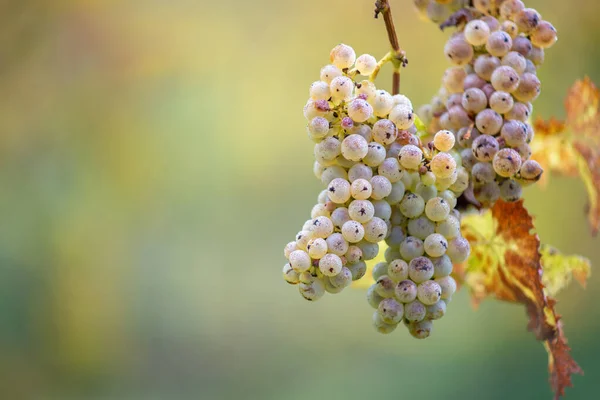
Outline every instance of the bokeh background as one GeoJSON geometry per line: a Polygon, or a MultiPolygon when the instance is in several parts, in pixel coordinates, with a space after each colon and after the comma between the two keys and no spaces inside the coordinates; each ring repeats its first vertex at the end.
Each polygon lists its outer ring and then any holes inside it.
{"type": "MultiPolygon", "coordinates": [[[[0,399],[249,399],[272,400],[337,399],[550,399],[546,352],[525,329],[526,317],[523,308],[487,300],[474,312],[465,291],[458,294],[431,339],[416,342],[403,331],[384,337],[370,326],[371,311],[361,290],[349,290],[311,305],[281,280],[282,248],[302,226],[321,186],[312,175],[312,147],[305,134],[302,111],[309,89],[333,46],[342,41],[379,57],[389,49],[382,21],[372,19],[372,0],[236,1],[143,0],[117,1],[0,1],[0,399]]],[[[563,97],[574,80],[587,74],[600,83],[600,3],[596,1],[528,0],[559,29],[560,42],[548,52],[542,69],[543,93],[534,108],[537,116],[564,116],[563,97]]],[[[525,202],[535,216],[542,240],[568,252],[590,256],[594,266],[600,265],[599,239],[591,239],[583,212],[585,194],[582,183],[553,178],[549,187],[527,189],[525,202]]],[[[594,399],[600,391],[600,274],[595,272],[586,291],[574,284],[558,297],[573,355],[586,372],[567,393],[567,399],[594,399]]],[[[446,62],[441,51],[445,38],[434,25],[418,21],[409,0],[392,1],[400,41],[411,62],[402,74],[402,90],[418,105],[428,100],[438,87],[446,62]]],[[[378,84],[390,90],[390,71],[384,68],[378,84]]]]}

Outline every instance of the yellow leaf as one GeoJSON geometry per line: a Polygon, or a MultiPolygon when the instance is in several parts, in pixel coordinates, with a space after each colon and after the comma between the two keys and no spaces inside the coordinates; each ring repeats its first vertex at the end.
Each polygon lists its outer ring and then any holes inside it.
{"type": "Polygon", "coordinates": [[[549,368],[551,385],[557,398],[564,394],[564,389],[572,385],[571,374],[583,372],[570,355],[570,349],[564,336],[560,319],[554,310],[555,301],[547,295],[542,282],[543,271],[539,237],[534,232],[533,220],[523,205],[523,200],[513,203],[499,201],[489,210],[482,214],[467,216],[462,221],[463,235],[470,241],[472,250],[471,255],[466,264],[458,267],[455,272],[469,288],[476,304],[488,296],[493,296],[499,300],[523,304],[529,317],[528,327],[544,345],[549,355],[549,368]]]}
{"type": "MultiPolygon", "coordinates": [[[[563,122],[553,119],[546,121],[537,120],[535,124],[536,137],[531,145],[533,156],[531,157],[539,162],[546,171],[568,176],[579,176],[583,181],[588,194],[589,203],[587,207],[588,218],[594,236],[600,231],[600,92],[588,77],[576,82],[569,91],[565,101],[567,120],[563,122]]],[[[547,173],[543,180],[547,182],[548,178],[547,173]]]]}
{"type": "Polygon", "coordinates": [[[542,281],[549,296],[554,296],[571,282],[572,278],[575,278],[581,286],[585,287],[586,281],[589,277],[591,273],[590,262],[587,258],[575,255],[565,255],[558,250],[548,245],[542,245],[540,250],[542,257],[543,272],[542,281]]]}

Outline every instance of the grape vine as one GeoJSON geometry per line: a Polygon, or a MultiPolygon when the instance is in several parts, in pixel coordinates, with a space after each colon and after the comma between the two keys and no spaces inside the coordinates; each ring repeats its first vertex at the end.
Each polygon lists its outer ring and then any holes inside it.
{"type": "MultiPolygon", "coordinates": [[[[379,60],[369,54],[357,55],[352,47],[341,43],[330,51],[330,62],[321,69],[319,79],[310,85],[308,101],[304,107],[309,139],[314,142],[314,174],[325,187],[295,239],[285,246],[283,276],[289,284],[296,285],[302,298],[315,302],[327,293],[338,294],[351,285],[367,287],[367,303],[373,307],[372,323],[377,331],[387,335],[403,324],[411,336],[423,340],[432,334],[433,322],[443,317],[459,285],[467,286],[477,302],[488,296],[525,305],[530,321],[529,327],[548,350],[552,386],[558,399],[571,384],[571,375],[582,371],[570,356],[559,315],[555,313],[553,295],[573,276],[584,282],[590,266],[586,258],[564,258],[559,251],[541,245],[532,220],[522,201],[522,187],[538,182],[544,171],[544,151],[539,151],[542,163],[532,160],[536,128],[549,138],[549,126],[562,133],[566,124],[531,123],[532,103],[541,93],[541,84],[536,71],[543,64],[545,53],[558,39],[555,28],[520,0],[413,0],[422,18],[455,30],[445,45],[444,54],[452,65],[444,74],[440,91],[416,114],[409,98],[400,93],[400,70],[407,65],[406,55],[399,44],[388,0],[376,0],[374,15],[383,17],[391,50],[379,60]],[[393,67],[392,94],[374,85],[382,65],[390,62],[393,67]],[[382,252],[384,261],[368,263],[382,252]],[[562,260],[577,261],[577,268],[562,260]]],[[[594,180],[599,177],[600,144],[583,154],[594,180]]],[[[592,90],[590,95],[598,112],[600,93],[592,90]]],[[[571,121],[588,111],[578,109],[571,121]]],[[[600,123],[590,129],[594,134],[600,123]]]]}

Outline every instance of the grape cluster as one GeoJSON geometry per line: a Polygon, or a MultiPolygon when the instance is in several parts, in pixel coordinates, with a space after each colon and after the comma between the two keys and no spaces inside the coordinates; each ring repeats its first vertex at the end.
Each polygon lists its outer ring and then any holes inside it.
{"type": "Polygon", "coordinates": [[[385,262],[377,263],[372,271],[375,282],[367,292],[368,303],[376,310],[373,315],[374,326],[380,333],[391,333],[402,320],[412,336],[422,339],[430,335],[433,321],[444,316],[447,305],[456,289],[456,283],[450,275],[454,264],[464,262],[470,254],[469,242],[461,236],[459,212],[455,209],[457,199],[468,186],[468,173],[460,164],[460,156],[448,152],[454,147],[455,139],[452,132],[441,130],[435,136],[431,147],[433,156],[427,155],[422,159],[419,148],[411,145],[403,146],[399,154],[400,164],[406,170],[402,180],[405,187],[405,194],[391,215],[392,230],[386,241],[389,246],[385,253],[385,262]]]}
{"type": "Polygon", "coordinates": [[[283,277],[290,284],[298,285],[300,294],[307,300],[316,301],[326,293],[338,293],[366,274],[366,261],[374,259],[379,253],[379,243],[384,239],[389,247],[384,254],[387,262],[378,264],[374,271],[375,284],[369,291],[368,302],[378,309],[373,319],[379,332],[390,332],[403,319],[413,336],[424,338],[431,332],[431,320],[443,317],[447,302],[457,287],[450,275],[453,262],[463,262],[470,252],[469,243],[460,235],[460,216],[454,208],[458,198],[468,186],[468,171],[461,166],[460,154],[453,150],[456,136],[448,130],[439,131],[432,142],[424,146],[415,127],[415,117],[410,99],[402,95],[392,95],[375,87],[371,80],[356,77],[370,77],[379,67],[375,58],[367,53],[357,58],[352,47],[340,44],[330,52],[331,63],[321,68],[320,79],[310,86],[309,99],[304,108],[309,138],[314,142],[314,173],[326,188],[320,194],[311,214],[294,240],[285,246],[284,254],[288,261],[283,268],[283,277]]]}
{"type": "Polygon", "coordinates": [[[428,105],[423,106],[419,111],[420,116],[429,124],[432,130],[445,129],[455,132],[464,167],[470,172],[474,196],[485,207],[491,206],[500,198],[506,201],[516,201],[522,196],[522,186],[538,181],[543,171],[537,162],[529,159],[531,155],[530,143],[535,132],[529,122],[533,110],[532,103],[540,94],[541,84],[536,74],[537,68],[544,62],[544,49],[551,47],[557,40],[556,29],[548,22],[543,20],[538,12],[530,8],[526,8],[521,0],[473,0],[472,20],[460,26],[446,43],[444,51],[447,58],[454,65],[444,72],[441,89],[428,105]]]}

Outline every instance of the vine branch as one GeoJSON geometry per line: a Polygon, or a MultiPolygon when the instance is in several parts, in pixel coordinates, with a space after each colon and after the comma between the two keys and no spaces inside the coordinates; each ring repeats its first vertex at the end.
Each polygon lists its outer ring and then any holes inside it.
{"type": "Polygon", "coordinates": [[[392,48],[392,54],[391,61],[393,65],[393,71],[392,94],[399,94],[400,90],[400,68],[406,66],[408,62],[405,52],[400,47],[396,32],[390,7],[388,0],[376,0],[375,5],[375,12],[374,17],[378,19],[379,13],[383,16],[389,41],[392,48]]]}

